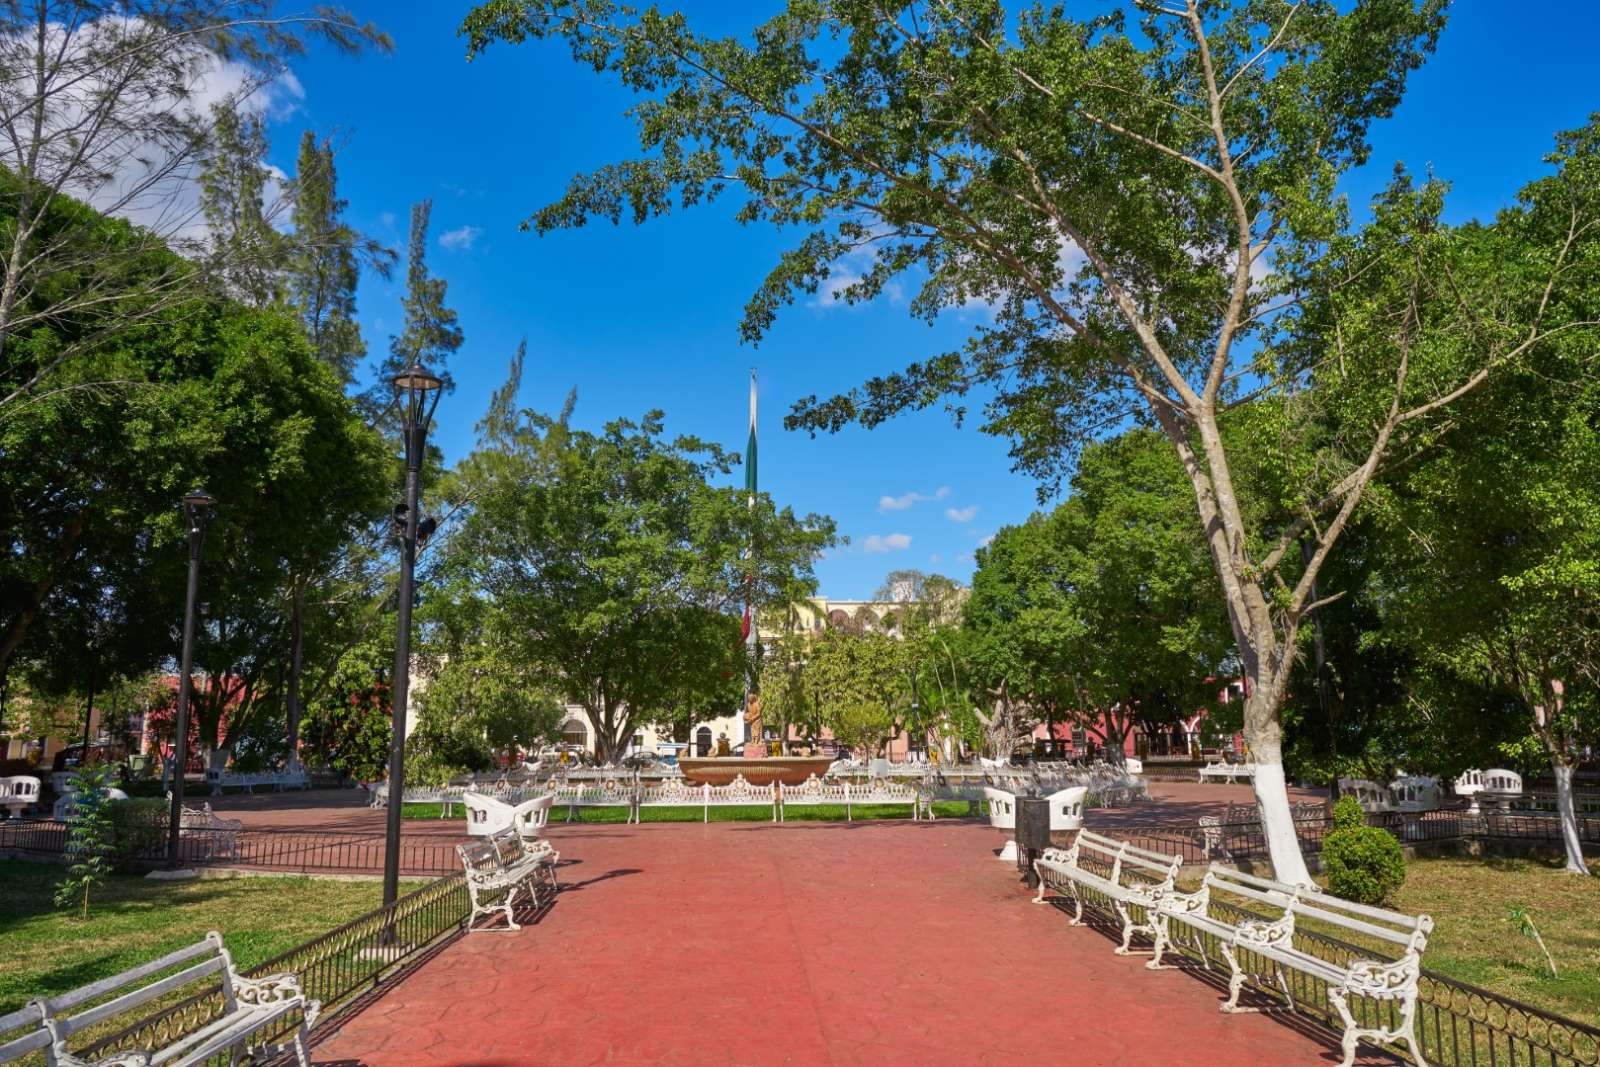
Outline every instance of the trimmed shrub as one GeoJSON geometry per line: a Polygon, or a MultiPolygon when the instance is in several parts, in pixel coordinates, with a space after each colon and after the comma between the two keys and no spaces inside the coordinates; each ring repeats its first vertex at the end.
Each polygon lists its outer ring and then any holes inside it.
{"type": "Polygon", "coordinates": [[[1382,905],[1391,901],[1404,882],[1406,871],[1404,854],[1400,844],[1389,831],[1367,825],[1360,804],[1352,797],[1343,797],[1334,805],[1332,813],[1334,827],[1325,837],[1322,850],[1323,865],[1328,877],[1328,890],[1335,895],[1351,901],[1372,905],[1382,905]]]}
{"type": "Polygon", "coordinates": [[[120,867],[135,858],[155,858],[161,855],[166,844],[170,822],[170,809],[168,800],[153,798],[132,798],[127,800],[115,802],[109,805],[109,818],[113,831],[115,860],[120,867]]]}

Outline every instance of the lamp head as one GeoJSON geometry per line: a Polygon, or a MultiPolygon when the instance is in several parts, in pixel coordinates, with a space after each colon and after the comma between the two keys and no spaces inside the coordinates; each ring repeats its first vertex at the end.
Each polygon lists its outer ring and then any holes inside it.
{"type": "Polygon", "coordinates": [[[425,426],[432,415],[432,406],[437,404],[443,383],[441,378],[418,363],[411,363],[398,372],[391,380],[397,404],[406,427],[425,426]]]}

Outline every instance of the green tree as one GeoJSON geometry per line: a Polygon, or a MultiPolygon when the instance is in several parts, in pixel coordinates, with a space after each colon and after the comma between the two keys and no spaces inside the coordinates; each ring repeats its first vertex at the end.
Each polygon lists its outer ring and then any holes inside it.
{"type": "MultiPolygon", "coordinates": [[[[732,673],[725,657],[679,654],[682,641],[699,648],[711,632],[705,612],[735,617],[747,595],[758,604],[792,601],[813,591],[812,566],[819,553],[835,541],[831,519],[779,509],[763,494],[752,507],[739,490],[712,486],[711,479],[729,476],[738,456],[692,437],[666,438],[660,413],[649,413],[639,422],[613,420],[596,434],[569,426],[570,407],[558,420],[529,411],[514,415],[503,403],[490,412],[479,448],[461,464],[452,493],[470,505],[445,549],[452,568],[496,606],[510,657],[521,660],[590,714],[601,759],[614,759],[631,740],[636,724],[669,716],[669,706],[687,693],[715,692],[732,673]]],[[[738,630],[720,630],[735,653],[738,630]]],[[[515,374],[502,396],[514,395],[515,374]]]]}
{"type": "Polygon", "coordinates": [[[338,195],[334,144],[307,129],[302,136],[292,194],[292,250],[286,266],[288,298],[319,360],[333,369],[347,386],[354,380],[356,368],[368,351],[356,318],[356,290],[363,260],[382,277],[388,278],[396,253],[359,233],[342,219],[348,202],[338,195]]]}
{"type": "Polygon", "coordinates": [[[286,238],[274,228],[273,219],[282,205],[265,200],[271,176],[265,160],[268,144],[265,121],[259,113],[241,109],[239,100],[230,96],[212,107],[212,146],[200,175],[201,211],[207,230],[205,259],[219,291],[251,307],[264,308],[276,302],[282,294],[282,271],[288,249],[286,238]]]}
{"type": "Polygon", "coordinates": [[[56,885],[54,900],[58,907],[74,907],[80,909],[80,918],[87,922],[92,894],[104,885],[111,872],[115,846],[115,831],[109,809],[109,768],[86,768],[75,775],[74,808],[68,818],[67,873],[56,885]]]}
{"type": "Polygon", "coordinates": [[[1579,220],[1572,234],[1460,272],[1452,233],[1438,222],[1438,189],[1391,195],[1371,233],[1353,237],[1336,191],[1338,176],[1366,159],[1369,123],[1390,113],[1443,27],[1444,0],[1369,0],[1343,12],[1329,0],[1122,6],[1081,18],[1037,5],[1009,12],[997,1],[794,0],[745,40],[698,35],[685,20],[602,0],[490,0],[464,22],[472,56],[500,41],[561,37],[578,57],[646,98],[634,112],[646,156],[575,178],[565,195],[529,220],[541,231],[630,214],[636,221],[738,190],[741,219],[803,229],[746,307],[743,335],[758,339],[795,295],[817,291],[841,256],[865,252],[872,265],[837,291],[849,302],[870,299],[907,272],[921,284],[911,310],[924,317],[980,299],[994,310],[966,345],[827,401],[802,401],[788,425],[826,431],[944,402],[961,415],[970,389],[986,390],[987,430],[1012,438],[1017,464],[1051,488],[1071,469],[1081,446],[1134,413],[1160,430],[1182,463],[1225,602],[1248,694],[1243,723],[1276,875],[1295,884],[1311,880],[1294,837],[1283,776],[1280,706],[1318,574],[1386,457],[1411,455],[1448,405],[1549,333],[1576,327],[1563,302],[1541,299],[1582,244],[1594,241],[1595,189],[1574,182],[1550,212],[1579,220]],[[1238,480],[1224,431],[1236,402],[1270,396],[1286,414],[1283,436],[1303,458],[1317,406],[1299,401],[1310,386],[1368,411],[1282,481],[1293,492],[1261,511],[1238,480]],[[1413,360],[1416,323],[1451,337],[1476,324],[1466,361],[1413,360]],[[1298,344],[1262,345],[1266,331],[1289,328],[1298,344]]]}
{"type": "Polygon", "coordinates": [[[509,640],[510,627],[495,604],[464,583],[451,582],[425,605],[422,629],[427,639],[418,658],[418,669],[427,681],[417,692],[417,726],[406,742],[423,779],[441,782],[456,774],[490,770],[497,755],[511,756],[523,749],[534,749],[557,734],[565,710],[535,665],[525,660],[516,644],[509,640]]]}
{"type": "MultiPolygon", "coordinates": [[[[1430,752],[1449,769],[1482,752],[1463,743],[1478,733],[1501,736],[1547,764],[1554,779],[1568,870],[1586,872],[1572,788],[1574,768],[1600,740],[1600,541],[1600,386],[1592,372],[1593,349],[1574,338],[1541,346],[1533,362],[1501,377],[1464,406],[1451,436],[1452,449],[1417,465],[1391,495],[1385,514],[1393,557],[1383,588],[1385,636],[1421,665],[1414,696],[1434,728],[1430,752]]],[[[1600,284],[1600,264],[1589,265],[1590,282],[1600,284]]]]}
{"type": "Polygon", "coordinates": [[[308,690],[302,727],[303,745],[321,762],[360,782],[372,782],[385,777],[392,733],[389,675],[393,662],[392,635],[374,633],[351,641],[332,661],[330,669],[308,690]]]}
{"type": "Polygon", "coordinates": [[[908,649],[904,642],[882,631],[870,628],[857,632],[828,628],[810,648],[806,671],[813,681],[821,720],[841,742],[851,745],[859,757],[874,757],[885,740],[900,733],[911,710],[911,696],[908,649]]]}
{"type": "Polygon", "coordinates": [[[0,68],[7,72],[4,113],[8,135],[0,145],[0,231],[0,423],[15,418],[34,401],[95,382],[107,387],[128,381],[102,362],[106,346],[124,344],[128,335],[213,288],[192,236],[196,220],[188,178],[212,151],[212,115],[196,106],[197,92],[225,61],[242,82],[237,99],[272,84],[314,38],[348,54],[392,47],[386,35],[331,6],[289,19],[269,0],[135,0],[112,7],[67,0],[30,0],[0,6],[0,68]],[[118,229],[102,226],[101,213],[134,219],[142,225],[118,229]],[[64,209],[74,198],[93,205],[93,212],[64,209]],[[174,248],[194,258],[164,255],[174,248]]]}
{"type": "Polygon", "coordinates": [[[460,348],[464,338],[456,312],[445,305],[448,282],[431,274],[426,261],[427,237],[431,219],[432,199],[426,199],[412,206],[407,257],[406,289],[402,302],[404,327],[401,334],[391,337],[388,355],[381,364],[376,380],[366,393],[366,404],[377,422],[386,423],[390,420],[391,378],[403,368],[414,363],[425,365],[443,380],[446,393],[454,390],[454,383],[448,367],[450,356],[460,348]]]}

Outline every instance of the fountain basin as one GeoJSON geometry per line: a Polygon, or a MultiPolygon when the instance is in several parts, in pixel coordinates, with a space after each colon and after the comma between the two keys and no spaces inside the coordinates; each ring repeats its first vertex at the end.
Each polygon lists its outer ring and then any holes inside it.
{"type": "Polygon", "coordinates": [[[825,756],[788,756],[751,758],[731,757],[681,757],[678,762],[685,778],[695,783],[717,786],[730,784],[740,774],[752,785],[767,785],[778,781],[786,785],[800,785],[813,775],[821,777],[833,762],[833,758],[825,756]]]}

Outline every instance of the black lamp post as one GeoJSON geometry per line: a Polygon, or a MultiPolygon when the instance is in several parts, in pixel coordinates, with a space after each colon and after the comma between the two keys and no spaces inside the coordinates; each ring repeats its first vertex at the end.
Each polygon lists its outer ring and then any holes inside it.
{"type": "Polygon", "coordinates": [[[415,560],[419,535],[424,541],[434,528],[433,520],[421,520],[418,512],[419,483],[427,430],[441,395],[442,380],[416,362],[403,369],[392,379],[395,407],[401,421],[405,447],[406,471],[405,500],[394,511],[395,530],[401,544],[401,568],[397,607],[397,643],[391,691],[392,729],[388,779],[388,795],[383,900],[386,905],[397,899],[404,781],[404,749],[409,683],[410,642],[415,560]]]}
{"type": "Polygon", "coordinates": [[[174,752],[167,858],[170,867],[179,867],[180,835],[185,766],[187,762],[187,735],[192,686],[193,648],[199,572],[204,527],[214,500],[204,489],[196,488],[183,496],[182,505],[188,530],[189,548],[189,563],[180,666],[178,707],[175,721],[174,752]]]}

